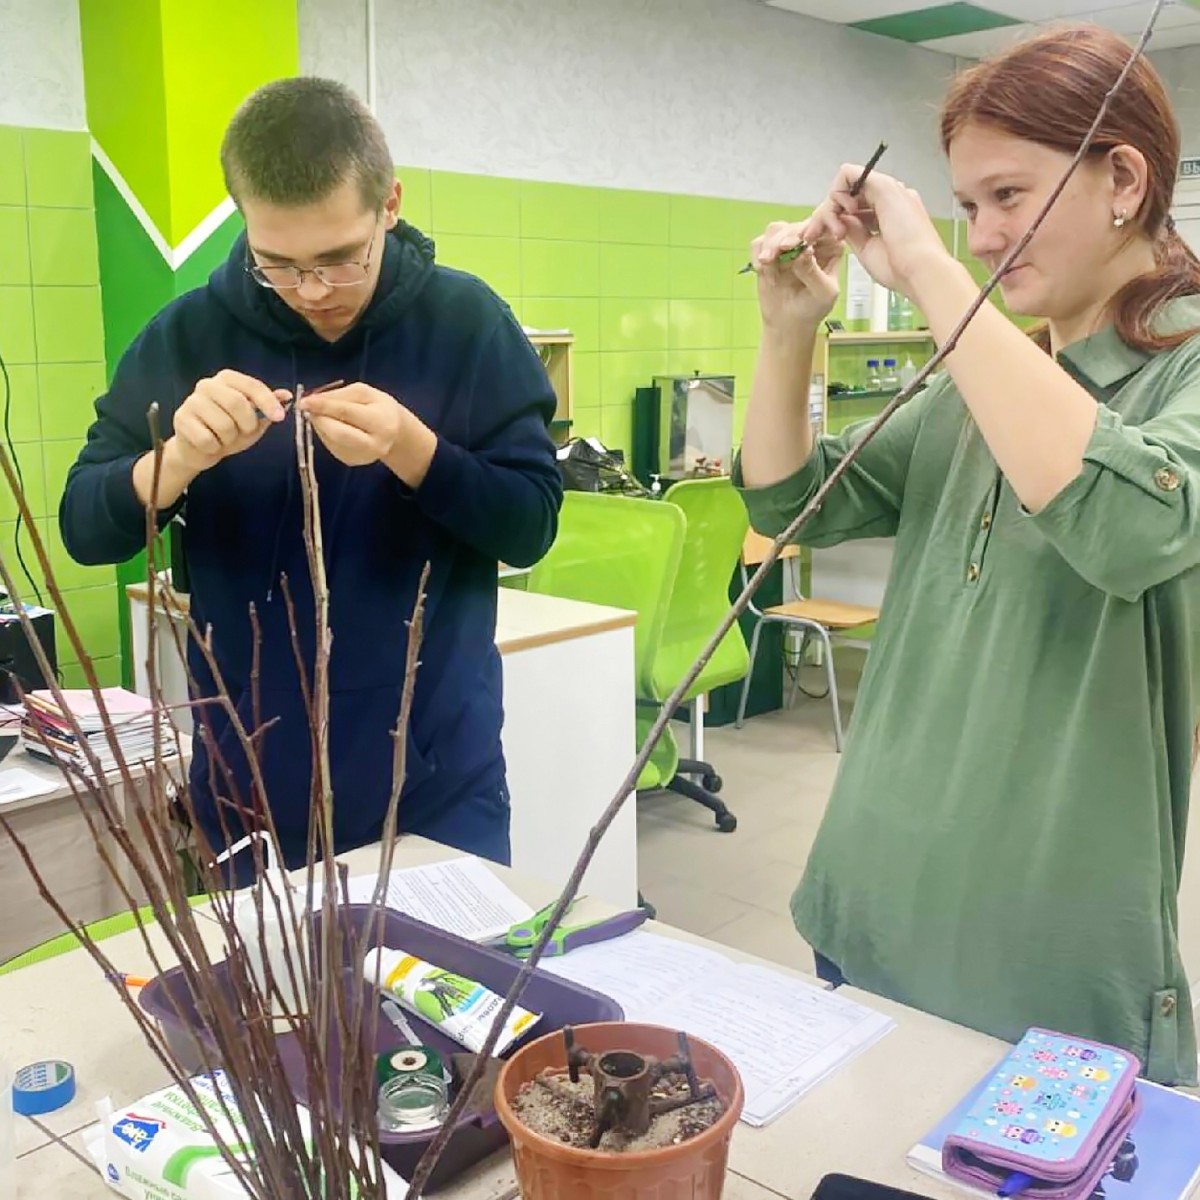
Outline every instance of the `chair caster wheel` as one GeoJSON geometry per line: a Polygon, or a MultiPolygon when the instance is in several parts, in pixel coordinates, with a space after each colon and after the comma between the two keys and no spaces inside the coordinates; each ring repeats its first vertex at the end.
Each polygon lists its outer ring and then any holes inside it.
{"type": "Polygon", "coordinates": [[[709,773],[704,775],[701,781],[701,785],[704,789],[712,794],[717,794],[723,789],[723,780],[721,776],[715,773],[709,773]]]}
{"type": "Polygon", "coordinates": [[[738,822],[736,817],[731,812],[717,817],[716,824],[719,831],[723,833],[730,833],[736,830],[738,822]]]}

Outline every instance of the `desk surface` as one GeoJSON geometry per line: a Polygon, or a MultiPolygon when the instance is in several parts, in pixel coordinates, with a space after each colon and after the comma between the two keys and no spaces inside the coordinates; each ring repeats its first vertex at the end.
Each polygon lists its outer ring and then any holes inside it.
{"type": "MultiPolygon", "coordinates": [[[[501,654],[505,655],[622,628],[632,627],[637,620],[634,612],[508,588],[499,588],[496,643],[501,654]]],[[[162,588],[161,593],[166,611],[188,612],[188,598],[162,588]]],[[[126,586],[127,598],[145,605],[149,599],[149,584],[139,583],[126,586]]]]}
{"type": "MultiPolygon", "coordinates": [[[[757,1200],[770,1196],[807,1200],[823,1174],[838,1171],[861,1175],[945,1200],[962,1194],[912,1171],[904,1162],[905,1152],[1001,1057],[1004,1046],[993,1039],[849,988],[847,994],[895,1018],[897,1028],[814,1090],[765,1130],[739,1125],[734,1138],[726,1196],[732,1200],[757,1200]],[[910,1081],[919,1075],[926,1085],[914,1091],[910,1081]]],[[[0,978],[0,1055],[16,1066],[42,1058],[64,1058],[76,1065],[80,1093],[69,1107],[42,1119],[45,1129],[18,1119],[19,1200],[100,1200],[111,1195],[95,1172],[50,1136],[59,1134],[73,1150],[80,1147],[79,1131],[95,1121],[95,1101],[109,1094],[116,1103],[128,1103],[162,1086],[167,1078],[96,966],[78,951],[0,978]]],[[[494,1200],[513,1184],[513,1173],[507,1154],[500,1153],[440,1194],[454,1200],[494,1200]]],[[[105,948],[118,968],[135,973],[149,969],[148,954],[137,932],[106,941],[105,948]]],[[[453,856],[455,852],[419,839],[404,839],[398,848],[396,865],[416,865],[453,856]]],[[[496,868],[510,886],[536,907],[552,899],[552,889],[535,880],[496,868]]],[[[374,853],[368,850],[346,856],[355,874],[373,869],[374,853]]],[[[656,932],[703,944],[703,939],[657,924],[656,932]]],[[[733,960],[753,961],[752,956],[717,946],[733,960]]]]}

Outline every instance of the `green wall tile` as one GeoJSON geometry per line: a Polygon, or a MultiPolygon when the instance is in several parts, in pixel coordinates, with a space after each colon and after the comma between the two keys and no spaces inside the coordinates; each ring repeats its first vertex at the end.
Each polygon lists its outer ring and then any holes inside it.
{"type": "Polygon", "coordinates": [[[738,348],[757,347],[761,333],[761,313],[757,299],[744,300],[736,299],[733,305],[731,345],[738,348]]]}
{"type": "Polygon", "coordinates": [[[429,232],[432,227],[432,210],[431,173],[428,169],[401,166],[396,169],[402,187],[400,214],[404,220],[425,232],[429,232]]]}
{"type": "Polygon", "coordinates": [[[599,350],[599,300],[594,298],[564,297],[526,297],[520,304],[521,322],[526,325],[538,329],[569,329],[575,336],[575,355],[599,350]]]}
{"type": "MultiPolygon", "coordinates": [[[[233,245],[245,227],[240,214],[235,211],[179,266],[174,275],[173,295],[180,296],[191,290],[206,284],[211,273],[226,260],[233,245]]],[[[165,264],[160,263],[153,273],[161,279],[166,273],[165,264]]],[[[101,272],[105,283],[105,302],[107,306],[110,277],[101,272]]]]}
{"type": "Polygon", "coordinates": [[[599,246],[594,242],[560,241],[536,239],[521,239],[521,285],[523,295],[531,297],[593,297],[599,295],[599,246]]]}
{"type": "Polygon", "coordinates": [[[0,286],[28,285],[31,281],[29,239],[27,211],[24,207],[0,207],[0,286]]]}
{"type": "Polygon", "coordinates": [[[669,197],[664,194],[614,189],[602,189],[599,196],[600,236],[602,241],[636,244],[665,245],[669,239],[669,197]]]}
{"type": "MultiPolygon", "coordinates": [[[[8,414],[9,430],[15,443],[40,441],[42,434],[38,388],[37,369],[33,364],[23,365],[8,365],[8,372],[11,389],[8,414]]],[[[3,418],[3,387],[0,379],[0,422],[3,418]]]]}
{"type": "Polygon", "coordinates": [[[731,269],[729,249],[701,249],[672,247],[670,251],[670,297],[681,299],[730,299],[733,294],[733,280],[737,277],[731,269]]]}
{"type": "Polygon", "coordinates": [[[24,159],[21,131],[18,127],[12,126],[0,125],[0,206],[23,206],[26,202],[26,189],[24,159]]]}
{"type": "MultiPolygon", "coordinates": [[[[89,655],[94,674],[100,687],[114,687],[122,685],[122,660],[118,657],[97,658],[89,655]]],[[[63,661],[60,665],[65,688],[84,688],[88,686],[83,670],[79,663],[72,661],[63,661]]]]}
{"type": "Polygon", "coordinates": [[[691,349],[683,348],[673,348],[668,353],[668,374],[683,375],[702,374],[727,376],[733,374],[732,361],[732,351],[724,347],[691,349]]]}
{"type": "Polygon", "coordinates": [[[584,186],[527,181],[521,181],[519,188],[520,210],[520,235],[525,238],[595,241],[599,235],[600,210],[599,189],[584,186]]]}
{"type": "Polygon", "coordinates": [[[48,439],[77,439],[81,444],[94,415],[94,402],[106,387],[105,366],[103,362],[89,363],[65,363],[40,365],[38,372],[42,435],[48,439]]]}
{"type": "Polygon", "coordinates": [[[26,287],[0,287],[0,351],[9,365],[36,362],[37,358],[34,332],[32,288],[26,287]]]}
{"type": "Polygon", "coordinates": [[[68,591],[65,596],[67,610],[76,625],[88,655],[94,659],[115,657],[120,651],[117,618],[117,601],[118,591],[114,582],[107,586],[86,588],[68,591]]]}
{"type": "Polygon", "coordinates": [[[627,452],[631,449],[632,439],[631,433],[632,425],[632,396],[629,403],[621,407],[607,406],[601,410],[601,438],[605,446],[610,449],[619,449],[627,452]]]}
{"type": "Polygon", "coordinates": [[[599,406],[601,400],[600,379],[600,354],[576,351],[572,357],[573,386],[572,391],[572,412],[579,408],[586,408],[599,406]]]}
{"type": "Polygon", "coordinates": [[[663,350],[667,345],[668,302],[664,300],[602,299],[600,303],[600,350],[605,351],[640,351],[663,350]]]}
{"type": "Polygon", "coordinates": [[[669,346],[673,349],[702,349],[729,348],[732,326],[732,302],[719,300],[671,300],[669,315],[669,346]]]}
{"type": "MultiPolygon", "coordinates": [[[[0,556],[16,579],[18,595],[27,602],[33,602],[37,597],[22,569],[15,542],[17,527],[16,520],[5,520],[0,523],[0,556]]],[[[48,600],[44,586],[44,577],[41,571],[34,551],[29,527],[23,521],[20,533],[20,547],[21,555],[37,588],[42,590],[43,600],[48,600]]],[[[45,533],[46,520],[36,521],[39,532],[45,533]]],[[[7,483],[0,481],[0,494],[8,495],[7,483]]]]}
{"type": "Polygon", "coordinates": [[[518,237],[520,232],[519,207],[519,186],[516,180],[437,171],[431,173],[432,230],[437,233],[477,234],[498,237],[518,237]]]}
{"type": "Polygon", "coordinates": [[[574,410],[572,419],[571,436],[578,437],[593,437],[602,438],[602,409],[598,406],[578,408],[574,410]]]}
{"type": "Polygon", "coordinates": [[[478,236],[457,234],[442,234],[437,239],[437,256],[442,265],[454,267],[478,276],[486,281],[499,295],[510,301],[520,296],[520,244],[515,238],[478,236]]]}
{"type": "MultiPolygon", "coordinates": [[[[25,498],[34,516],[39,517],[47,514],[47,496],[42,454],[36,443],[24,445],[17,454],[24,488],[25,498]]],[[[14,521],[18,514],[16,500],[9,487],[6,479],[0,474],[0,521],[14,521]]]]}
{"type": "Polygon", "coordinates": [[[33,293],[38,359],[42,363],[100,361],[104,356],[104,342],[99,287],[34,287],[33,293]]]}
{"type": "Polygon", "coordinates": [[[600,294],[605,297],[638,298],[667,298],[670,293],[670,252],[666,246],[613,243],[600,245],[600,294]]]}
{"type": "Polygon", "coordinates": [[[730,368],[735,378],[735,396],[743,397],[749,395],[757,359],[757,350],[747,349],[733,349],[729,356],[730,368]]]}
{"type": "Polygon", "coordinates": [[[734,202],[723,199],[677,195],[671,195],[669,206],[670,222],[669,241],[672,246],[706,247],[728,249],[730,241],[734,202]]]}
{"type": "Polygon", "coordinates": [[[665,350],[651,352],[633,352],[601,353],[600,361],[601,405],[604,409],[632,404],[636,388],[649,385],[656,375],[665,373],[667,368],[667,354],[665,350]]]}
{"type": "Polygon", "coordinates": [[[91,208],[93,204],[90,141],[88,133],[33,129],[25,129],[23,133],[28,199],[30,206],[91,208]]]}
{"type": "Polygon", "coordinates": [[[99,285],[99,274],[96,227],[93,210],[32,208],[28,210],[29,218],[30,255],[34,283],[38,285],[99,285]]]}

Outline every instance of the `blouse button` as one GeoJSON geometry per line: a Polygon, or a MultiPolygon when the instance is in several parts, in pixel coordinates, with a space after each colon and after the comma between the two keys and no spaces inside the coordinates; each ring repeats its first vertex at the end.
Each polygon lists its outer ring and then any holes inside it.
{"type": "Polygon", "coordinates": [[[1154,475],[1154,481],[1161,490],[1170,492],[1178,489],[1181,482],[1178,472],[1172,467],[1165,466],[1158,469],[1154,475]]]}

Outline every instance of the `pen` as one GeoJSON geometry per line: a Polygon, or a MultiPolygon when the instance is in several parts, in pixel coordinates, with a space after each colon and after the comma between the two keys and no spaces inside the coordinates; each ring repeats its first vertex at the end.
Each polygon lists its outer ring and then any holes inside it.
{"type": "Polygon", "coordinates": [[[1012,1172],[1008,1176],[996,1193],[998,1197],[1007,1198],[1015,1197],[1026,1191],[1036,1182],[1032,1176],[1019,1172],[1012,1172]]]}
{"type": "MultiPolygon", "coordinates": [[[[878,163],[887,148],[886,142],[881,142],[858,177],[852,184],[848,192],[852,197],[858,195],[871,172],[878,163]]],[[[783,252],[778,256],[777,261],[783,263],[792,261],[808,248],[808,243],[802,239],[797,246],[783,252]]],[[[742,274],[754,271],[753,263],[748,263],[737,273],[742,274]]]]}
{"type": "Polygon", "coordinates": [[[149,978],[137,976],[121,972],[112,972],[109,976],[111,979],[122,984],[127,988],[138,989],[145,987],[151,982],[149,978]]]}

